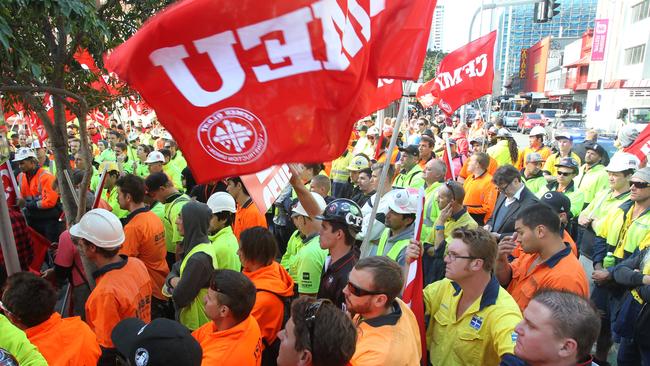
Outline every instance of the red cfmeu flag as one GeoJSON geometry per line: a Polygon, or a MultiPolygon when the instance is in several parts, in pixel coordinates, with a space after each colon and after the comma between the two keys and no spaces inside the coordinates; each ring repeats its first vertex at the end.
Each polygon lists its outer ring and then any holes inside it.
{"type": "Polygon", "coordinates": [[[435,102],[449,116],[461,106],[491,92],[494,75],[494,67],[493,56],[496,37],[496,30],[448,54],[439,65],[436,78],[429,81],[420,86],[416,94],[417,98],[430,106],[435,102]]]}
{"type": "Polygon", "coordinates": [[[286,162],[320,162],[334,159],[345,149],[354,122],[376,110],[375,95],[379,78],[416,79],[423,63],[412,61],[424,56],[435,0],[334,0],[318,1],[292,0],[263,2],[250,0],[187,0],[175,4],[152,18],[129,40],[115,49],[106,58],[107,68],[140,93],[179,144],[199,182],[230,176],[253,173],[286,162]]]}
{"type": "Polygon", "coordinates": [[[633,144],[624,149],[624,153],[625,152],[632,154],[638,157],[640,161],[645,161],[650,153],[650,125],[649,123],[639,135],[636,139],[633,144]]]}

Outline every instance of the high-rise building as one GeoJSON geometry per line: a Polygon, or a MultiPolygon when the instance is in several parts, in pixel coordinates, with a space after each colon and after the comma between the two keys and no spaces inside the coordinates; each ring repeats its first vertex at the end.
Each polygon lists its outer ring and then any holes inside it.
{"type": "Polygon", "coordinates": [[[496,70],[502,77],[502,86],[516,85],[519,75],[520,55],[522,50],[531,47],[546,36],[551,36],[559,38],[568,37],[580,37],[589,28],[593,28],[598,0],[561,0],[560,11],[551,21],[544,23],[534,23],[534,5],[515,6],[510,8],[506,8],[499,18],[499,33],[496,70]]]}
{"type": "Polygon", "coordinates": [[[427,47],[427,50],[432,50],[439,51],[443,49],[443,36],[444,14],[444,5],[436,5],[431,26],[431,30],[427,47]]]}

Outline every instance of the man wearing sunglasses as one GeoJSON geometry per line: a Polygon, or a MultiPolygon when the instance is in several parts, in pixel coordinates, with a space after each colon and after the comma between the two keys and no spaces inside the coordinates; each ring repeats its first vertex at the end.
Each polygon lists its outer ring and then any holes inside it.
{"type": "Polygon", "coordinates": [[[416,365],[420,363],[421,353],[420,333],[414,314],[406,304],[398,298],[403,286],[402,268],[393,260],[387,257],[379,256],[371,256],[359,260],[350,273],[347,286],[343,289],[347,310],[354,316],[353,321],[357,325],[358,331],[356,350],[351,362],[354,366],[395,365],[416,365]]]}
{"type": "MultiPolygon", "coordinates": [[[[446,266],[445,279],[430,284],[424,290],[425,314],[429,315],[427,336],[430,361],[433,366],[490,365],[520,365],[519,361],[513,355],[516,342],[515,327],[522,318],[520,310],[512,297],[499,283],[493,272],[497,254],[497,243],[487,230],[479,229],[458,229],[454,231],[444,258],[446,266]]],[[[419,242],[412,241],[407,250],[407,264],[419,258],[421,247],[419,242]]]]}
{"type": "Polygon", "coordinates": [[[355,352],[355,342],[357,335],[354,325],[348,316],[328,300],[324,299],[317,300],[307,297],[302,297],[293,301],[291,308],[291,315],[284,329],[278,333],[278,337],[281,341],[277,362],[277,366],[346,366],[355,352]]]}
{"type": "Polygon", "coordinates": [[[608,253],[612,253],[616,264],[629,257],[639,250],[643,250],[650,245],[650,194],[650,166],[637,170],[630,179],[630,194],[629,199],[611,211],[602,221],[594,243],[594,252],[593,256],[594,270],[592,277],[596,285],[593,290],[592,299],[603,314],[601,333],[598,340],[596,356],[599,359],[607,354],[606,352],[612,344],[610,326],[616,319],[610,319],[610,315],[614,315],[618,309],[616,305],[621,299],[623,291],[610,291],[609,288],[612,284],[611,266],[604,267],[604,259],[608,253]]]}
{"type": "Polygon", "coordinates": [[[538,192],[538,197],[542,197],[546,192],[555,191],[563,193],[568,197],[571,202],[571,212],[574,217],[578,216],[582,210],[584,203],[584,193],[578,189],[574,183],[574,179],[578,173],[578,163],[573,157],[567,157],[559,159],[561,160],[555,165],[557,174],[554,181],[549,183],[538,192]]]}

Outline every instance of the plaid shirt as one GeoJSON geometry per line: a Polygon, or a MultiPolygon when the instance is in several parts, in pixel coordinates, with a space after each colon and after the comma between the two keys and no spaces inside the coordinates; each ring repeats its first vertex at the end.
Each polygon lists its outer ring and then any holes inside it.
{"type": "MultiPolygon", "coordinates": [[[[22,270],[27,270],[33,258],[33,245],[32,240],[29,234],[26,222],[22,214],[19,210],[13,208],[9,208],[9,215],[11,222],[12,228],[20,264],[22,270]]],[[[0,264],[4,267],[4,260],[1,250],[0,253],[0,264]]]]}

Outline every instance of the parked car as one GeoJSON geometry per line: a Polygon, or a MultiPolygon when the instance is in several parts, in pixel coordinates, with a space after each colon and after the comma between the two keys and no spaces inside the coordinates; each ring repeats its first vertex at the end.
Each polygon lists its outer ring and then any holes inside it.
{"type": "Polygon", "coordinates": [[[536,113],[542,114],[547,121],[547,124],[550,123],[554,122],[561,116],[565,113],[562,109],[557,109],[537,108],[536,113]]]}
{"type": "Polygon", "coordinates": [[[546,127],[546,119],[541,114],[537,113],[524,113],[518,121],[517,126],[517,130],[522,133],[526,133],[532,129],[533,127],[537,126],[546,127]]]}
{"type": "Polygon", "coordinates": [[[520,111],[505,111],[503,115],[503,122],[505,127],[507,128],[514,127],[512,128],[517,128],[518,124],[518,120],[521,118],[523,113],[520,111]]]}
{"type": "Polygon", "coordinates": [[[550,140],[554,140],[556,131],[561,130],[567,132],[575,140],[583,140],[585,133],[587,129],[585,119],[582,115],[579,115],[567,115],[560,117],[549,123],[547,121],[546,127],[547,135],[550,140]]]}

